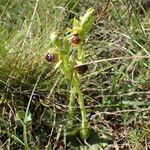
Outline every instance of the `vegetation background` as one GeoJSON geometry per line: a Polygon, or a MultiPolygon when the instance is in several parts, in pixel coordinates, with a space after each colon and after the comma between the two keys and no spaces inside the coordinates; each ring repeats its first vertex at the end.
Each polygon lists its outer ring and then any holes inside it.
{"type": "MultiPolygon", "coordinates": [[[[92,0],[26,0],[0,0],[0,149],[9,150],[20,150],[25,149],[22,142],[23,136],[23,128],[20,122],[28,106],[29,99],[31,102],[28,117],[29,121],[27,128],[27,139],[30,149],[39,150],[46,150],[54,149],[58,150],[69,149],[73,150],[76,149],[137,150],[146,150],[150,149],[150,18],[150,2],[137,0],[92,0]],[[85,144],[78,135],[74,134],[67,136],[68,132],[72,130],[66,124],[69,85],[67,80],[61,74],[58,70],[54,70],[52,65],[46,62],[44,58],[51,46],[50,39],[50,32],[57,31],[63,36],[65,30],[71,25],[73,17],[83,15],[89,7],[95,8],[95,21],[91,31],[84,41],[84,48],[86,52],[87,62],[98,60],[102,60],[89,65],[89,69],[82,79],[82,89],[84,93],[88,115],[93,132],[85,144]],[[51,95],[47,98],[50,93],[51,95]]],[[[80,117],[77,109],[75,116],[77,122],[74,128],[80,127],[80,117]]]]}

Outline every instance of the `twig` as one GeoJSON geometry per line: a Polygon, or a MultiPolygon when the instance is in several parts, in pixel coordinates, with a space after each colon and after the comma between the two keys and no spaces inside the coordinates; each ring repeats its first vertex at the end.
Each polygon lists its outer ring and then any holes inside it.
{"type": "Polygon", "coordinates": [[[140,59],[149,58],[150,60],[150,56],[132,56],[130,57],[117,57],[104,59],[98,60],[93,61],[85,63],[79,65],[75,65],[74,68],[85,65],[94,64],[102,62],[111,61],[117,60],[130,59],[140,59]]]}

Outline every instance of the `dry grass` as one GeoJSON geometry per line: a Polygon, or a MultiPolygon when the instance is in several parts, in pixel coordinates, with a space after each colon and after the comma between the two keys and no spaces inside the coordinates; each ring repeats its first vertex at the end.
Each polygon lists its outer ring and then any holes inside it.
{"type": "MultiPolygon", "coordinates": [[[[19,140],[23,141],[23,129],[22,125],[16,116],[20,111],[26,111],[28,105],[31,116],[31,120],[27,125],[27,141],[30,148],[47,150],[54,149],[74,149],[137,150],[146,150],[150,149],[150,75],[150,46],[149,42],[150,36],[150,27],[149,23],[150,9],[149,3],[141,5],[139,1],[135,2],[131,0],[109,1],[100,2],[97,0],[91,2],[87,0],[79,1],[70,0],[58,1],[39,0],[26,2],[22,1],[9,1],[1,0],[0,7],[0,14],[1,19],[0,24],[0,145],[0,149],[24,149],[23,144],[19,140]],[[61,74],[58,70],[54,70],[52,65],[46,63],[42,58],[51,46],[49,34],[54,30],[61,32],[71,23],[70,19],[76,15],[78,16],[84,12],[89,7],[95,7],[95,22],[89,35],[85,40],[84,48],[86,51],[87,63],[89,67],[88,73],[83,77],[82,84],[82,88],[86,101],[86,106],[92,129],[91,135],[86,142],[82,141],[77,133],[68,127],[66,118],[68,110],[68,91],[69,87],[68,82],[61,74]]],[[[75,114],[75,121],[74,128],[78,129],[80,125],[80,116],[77,105],[77,110],[75,114]]]]}

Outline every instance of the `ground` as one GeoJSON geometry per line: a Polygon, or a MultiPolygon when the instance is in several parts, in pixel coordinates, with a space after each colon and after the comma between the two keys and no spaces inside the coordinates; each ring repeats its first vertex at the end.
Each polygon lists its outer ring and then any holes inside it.
{"type": "Polygon", "coordinates": [[[0,149],[17,150],[28,149],[23,146],[27,143],[31,149],[39,150],[62,149],[73,149],[126,150],[146,150],[150,149],[150,42],[150,18],[150,5],[148,1],[142,1],[122,0],[118,1],[112,0],[93,1],[85,0],[81,1],[69,0],[40,0],[31,0],[25,1],[11,0],[0,0],[0,15],[1,19],[0,24],[0,149]],[[68,104],[70,83],[58,69],[54,69],[53,65],[45,61],[44,58],[51,46],[50,39],[50,32],[56,31],[63,35],[66,28],[71,26],[72,18],[76,16],[78,19],[90,6],[95,9],[94,14],[95,18],[93,26],[89,34],[87,35],[83,45],[86,53],[86,63],[88,66],[88,71],[82,76],[81,87],[84,94],[86,108],[88,113],[87,117],[90,122],[91,129],[91,133],[87,141],[83,141],[79,134],[80,123],[81,118],[78,104],[74,116],[74,125],[71,129],[67,124],[68,104]],[[23,122],[27,109],[28,111],[27,117],[28,121],[24,127],[23,122]]]}

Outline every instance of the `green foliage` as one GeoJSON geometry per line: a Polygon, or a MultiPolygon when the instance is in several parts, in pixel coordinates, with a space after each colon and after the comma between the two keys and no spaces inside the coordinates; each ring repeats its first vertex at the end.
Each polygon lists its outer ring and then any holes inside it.
{"type": "Polygon", "coordinates": [[[32,113],[29,113],[26,119],[24,122],[25,117],[25,112],[23,111],[18,111],[16,114],[16,120],[19,120],[23,125],[24,123],[25,122],[28,123],[32,121],[31,114],[32,113]]]}
{"type": "MultiPolygon", "coordinates": [[[[80,36],[82,36],[82,41],[83,39],[83,35],[85,35],[85,33],[89,32],[92,26],[93,22],[93,9],[89,9],[81,19],[79,22],[77,19],[74,19],[73,24],[73,28],[71,29],[69,29],[71,33],[66,37],[63,37],[63,39],[58,38],[58,35],[54,32],[52,33],[50,37],[52,45],[56,48],[56,50],[51,52],[50,51],[50,55],[54,55],[58,50],[59,52],[59,59],[56,65],[58,67],[54,67],[56,68],[60,67],[60,69],[65,76],[67,77],[71,84],[70,100],[69,107],[70,105],[69,120],[73,120],[73,111],[72,107],[75,107],[75,94],[78,94],[78,102],[80,107],[82,119],[81,131],[81,135],[82,139],[86,139],[89,137],[90,133],[89,131],[90,125],[86,117],[86,110],[84,104],[84,100],[82,91],[80,89],[80,83],[79,78],[80,73],[78,72],[74,72],[74,68],[76,64],[76,62],[80,60],[82,61],[84,57],[85,56],[81,56],[84,54],[83,50],[78,42],[73,43],[72,40],[70,42],[70,38],[76,38],[80,43],[80,36]],[[76,47],[77,51],[77,56],[73,58],[72,54],[71,56],[70,54],[72,50],[72,45],[70,44],[75,44],[74,47],[76,47]],[[92,22],[91,20],[92,17],[92,22]]],[[[72,126],[73,122],[71,121],[72,122],[69,121],[72,126]]]]}
{"type": "MultiPolygon", "coordinates": [[[[149,112],[150,68],[150,60],[149,27],[150,7],[148,0],[138,1],[126,0],[116,1],[94,0],[96,1],[82,0],[83,1],[75,0],[30,0],[26,1],[22,0],[1,0],[0,3],[0,141],[1,149],[42,149],[44,150],[55,149],[128,149],[137,150],[150,149],[149,143],[150,139],[149,112]],[[47,52],[52,52],[59,57],[58,62],[56,61],[49,64],[43,59],[47,52]],[[80,67],[88,64],[88,71],[85,74],[80,67]],[[80,109],[84,103],[87,112],[84,114],[80,109]],[[90,8],[84,16],[84,12],[90,7],[94,7],[94,11],[90,8]],[[71,37],[79,35],[73,41],[71,37]],[[85,100],[83,104],[79,99],[85,100]],[[79,45],[71,44],[72,41],[79,45]],[[94,12],[94,16],[88,17],[94,12]],[[52,33],[56,33],[51,38],[52,33]],[[87,127],[83,131],[83,126],[87,127]],[[38,80],[37,86],[34,85],[38,80]],[[81,117],[85,115],[86,119],[81,117]]],[[[87,70],[87,65],[84,69],[87,70]]]]}

